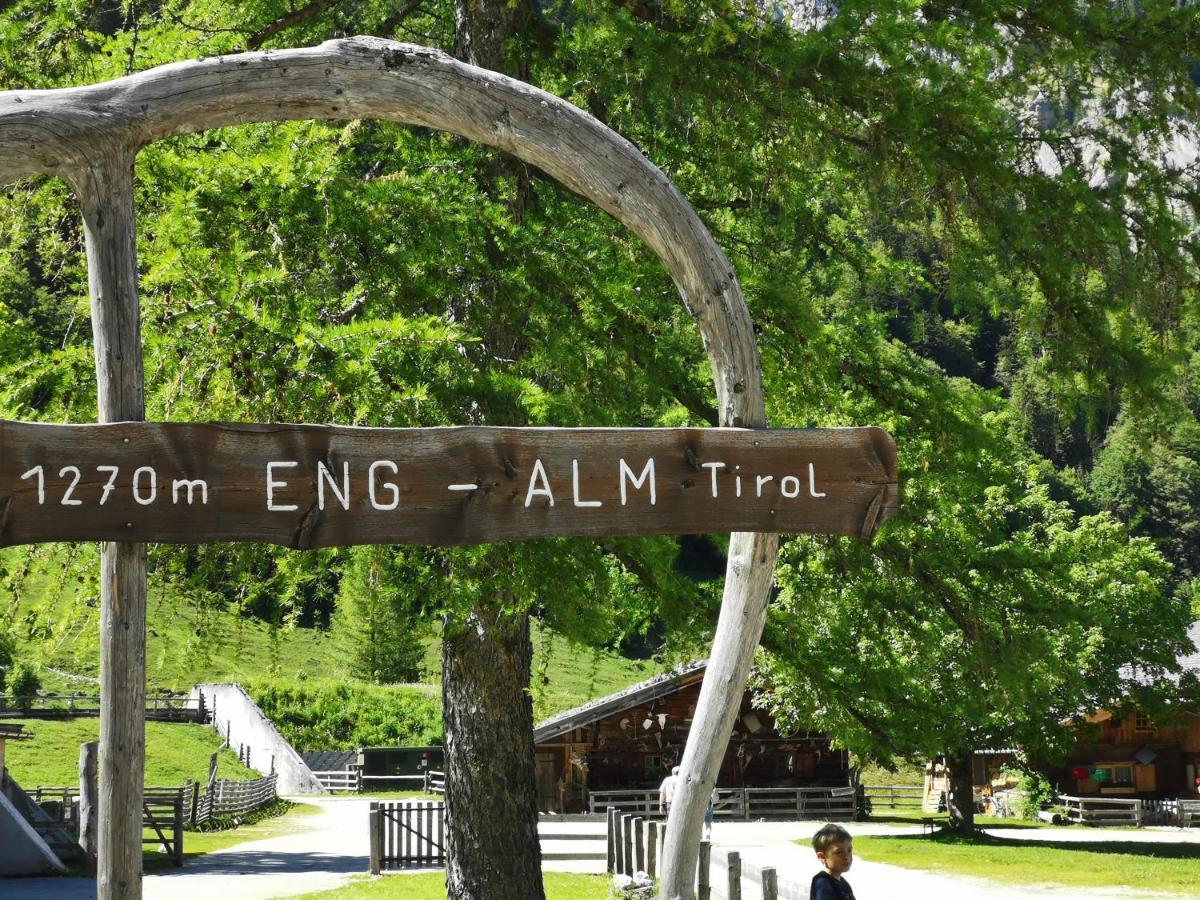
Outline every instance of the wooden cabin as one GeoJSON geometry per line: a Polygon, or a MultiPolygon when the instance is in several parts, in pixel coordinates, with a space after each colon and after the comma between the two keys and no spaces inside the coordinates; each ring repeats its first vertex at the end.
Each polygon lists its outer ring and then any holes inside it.
{"type": "MultiPolygon", "coordinates": [[[[1078,722],[1076,746],[1064,764],[1050,772],[1051,780],[1063,793],[1078,796],[1136,797],[1146,799],[1193,797],[1200,795],[1200,708],[1185,710],[1175,722],[1159,724],[1144,712],[1131,705],[1116,711],[1103,710],[1078,722]]],[[[1183,678],[1200,678],[1200,622],[1195,622],[1189,632],[1195,651],[1179,659],[1183,678]]]]}
{"type": "MultiPolygon", "coordinates": [[[[696,663],[556,716],[537,725],[534,731],[539,808],[548,812],[578,812],[586,809],[590,791],[629,790],[656,791],[664,777],[681,761],[705,672],[705,663],[696,663]]],[[[755,708],[747,690],[717,780],[721,788],[848,786],[850,771],[848,753],[831,749],[827,735],[804,731],[780,735],[771,716],[755,708]]]]}

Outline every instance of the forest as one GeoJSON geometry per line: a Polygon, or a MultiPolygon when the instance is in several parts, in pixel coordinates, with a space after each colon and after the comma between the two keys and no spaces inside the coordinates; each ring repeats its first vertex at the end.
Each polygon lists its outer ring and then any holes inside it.
{"type": "MultiPolygon", "coordinates": [[[[528,81],[580,107],[641,148],[691,202],[731,261],[754,319],[772,428],[879,425],[893,434],[900,454],[901,508],[871,544],[841,537],[785,536],[753,685],[781,721],[826,731],[863,761],[892,762],[1019,744],[1034,762],[1064,751],[1069,716],[1136,698],[1164,717],[1200,685],[1166,681],[1200,612],[1200,233],[1199,6],[1159,0],[1059,4],[997,0],[456,0],[290,0],[14,1],[0,3],[0,91],[96,83],[176,61],[370,35],[427,45],[528,81]]],[[[168,139],[140,151],[135,170],[147,418],[159,422],[301,422],[399,427],[445,425],[708,426],[719,416],[699,332],[658,260],[619,224],[536,169],[460,138],[421,127],[355,119],[238,126],[168,139]]],[[[719,605],[726,536],[539,540],[464,549],[394,546],[296,552],[252,544],[150,547],[151,592],[184,598],[199,630],[227,619],[351,635],[354,675],[379,684],[418,679],[425,648],[415,635],[439,636],[448,668],[476,657],[462,645],[475,626],[498,633],[530,688],[530,623],[575,645],[668,662],[705,657],[719,605]]],[[[74,197],[64,181],[39,177],[0,187],[0,419],[49,422],[95,422],[96,390],[83,233],[74,197]]],[[[50,637],[95,626],[98,548],[82,543],[0,551],[0,654],[36,661],[50,637]],[[41,616],[30,593],[74,598],[41,616]]]]}

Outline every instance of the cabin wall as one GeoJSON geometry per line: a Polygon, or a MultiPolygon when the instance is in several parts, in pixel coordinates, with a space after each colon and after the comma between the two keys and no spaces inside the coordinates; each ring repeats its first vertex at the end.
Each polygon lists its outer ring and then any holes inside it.
{"type": "MultiPolygon", "coordinates": [[[[619,711],[592,724],[538,744],[535,753],[540,806],[545,810],[574,811],[586,807],[588,790],[656,789],[682,757],[701,687],[699,677],[668,696],[619,711]]],[[[849,762],[846,752],[832,750],[826,736],[805,734],[780,736],[770,715],[755,709],[747,691],[718,777],[719,787],[764,787],[814,785],[847,785],[849,777],[849,762]]]]}
{"type": "Polygon", "coordinates": [[[1147,799],[1195,795],[1200,787],[1200,715],[1188,714],[1182,723],[1161,727],[1144,715],[1133,712],[1122,717],[1096,717],[1078,729],[1079,741],[1065,764],[1051,772],[1052,779],[1063,792],[1083,796],[1114,796],[1141,797],[1147,799]]]}

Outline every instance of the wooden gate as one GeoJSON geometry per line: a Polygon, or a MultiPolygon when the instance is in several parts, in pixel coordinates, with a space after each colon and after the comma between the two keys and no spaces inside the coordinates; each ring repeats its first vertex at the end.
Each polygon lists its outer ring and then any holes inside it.
{"type": "Polygon", "coordinates": [[[445,803],[411,802],[383,803],[372,802],[370,806],[370,872],[378,875],[381,870],[401,868],[442,868],[446,863],[444,844],[445,803]]]}

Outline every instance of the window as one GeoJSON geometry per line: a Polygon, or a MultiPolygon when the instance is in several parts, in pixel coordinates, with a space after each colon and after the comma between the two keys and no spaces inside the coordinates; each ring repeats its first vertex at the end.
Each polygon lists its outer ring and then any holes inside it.
{"type": "Polygon", "coordinates": [[[1112,777],[1110,785],[1114,787],[1133,787],[1132,771],[1132,767],[1128,766],[1115,766],[1111,768],[1112,777]]]}
{"type": "Polygon", "coordinates": [[[1153,726],[1147,714],[1139,711],[1135,713],[1134,720],[1134,730],[1140,732],[1148,732],[1153,731],[1153,726]]]}

